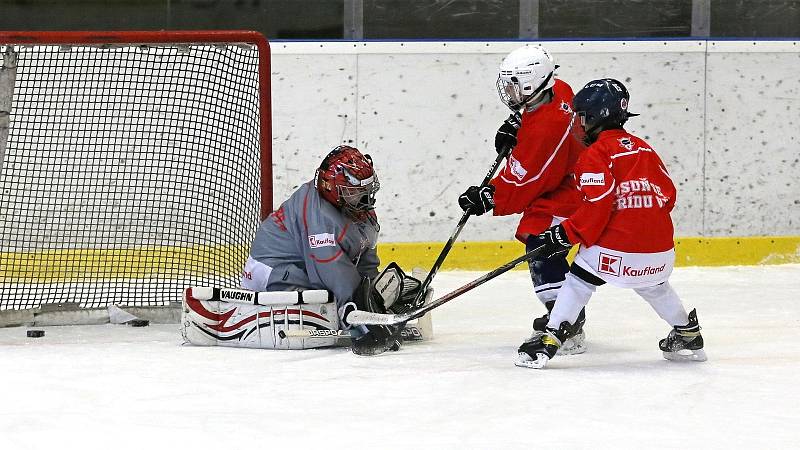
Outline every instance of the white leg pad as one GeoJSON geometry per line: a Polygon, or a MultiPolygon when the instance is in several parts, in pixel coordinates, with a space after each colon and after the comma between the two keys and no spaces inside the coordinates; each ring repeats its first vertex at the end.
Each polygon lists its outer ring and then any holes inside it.
{"type": "MultiPolygon", "coordinates": [[[[433,328],[431,312],[417,319],[408,322],[401,334],[406,341],[427,341],[433,339],[433,328]]],[[[423,269],[415,267],[412,271],[412,277],[422,280],[427,277],[427,272],[423,269]]],[[[434,291],[431,286],[426,294],[423,305],[428,303],[432,300],[434,291]]]]}
{"type": "Polygon", "coordinates": [[[230,289],[208,288],[198,289],[198,296],[193,295],[196,288],[188,288],[183,299],[182,334],[185,342],[192,345],[279,349],[304,349],[337,345],[339,338],[315,338],[291,336],[281,337],[279,331],[310,330],[339,330],[339,321],[336,306],[332,296],[323,290],[328,301],[320,304],[322,294],[316,295],[311,290],[309,305],[303,301],[304,293],[294,292],[257,292],[230,289]],[[208,289],[212,289],[212,296],[208,297],[208,289]],[[285,300],[281,304],[278,299],[285,300]]]}

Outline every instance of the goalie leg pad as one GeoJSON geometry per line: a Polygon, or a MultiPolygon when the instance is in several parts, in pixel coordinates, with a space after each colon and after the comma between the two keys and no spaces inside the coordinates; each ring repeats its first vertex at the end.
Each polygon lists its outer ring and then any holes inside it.
{"type": "MultiPolygon", "coordinates": [[[[433,334],[432,313],[430,312],[419,318],[411,321],[406,324],[401,334],[406,341],[420,341],[433,339],[433,334]]],[[[427,277],[427,273],[423,269],[415,268],[411,271],[415,279],[423,279],[427,277]]],[[[421,305],[426,305],[432,301],[434,292],[433,288],[429,287],[425,294],[424,298],[421,305]]]]}
{"type": "Polygon", "coordinates": [[[339,344],[339,338],[333,336],[329,338],[287,336],[280,331],[309,330],[318,330],[323,333],[339,331],[339,321],[332,295],[326,303],[320,303],[320,295],[314,295],[316,291],[296,292],[258,292],[213,288],[188,288],[183,299],[182,333],[185,343],[193,345],[277,349],[302,349],[332,346],[339,344]],[[222,300],[233,296],[241,298],[252,298],[252,302],[222,300]],[[314,303],[308,304],[302,300],[304,293],[314,303]],[[284,301],[278,302],[278,297],[284,301]]]}

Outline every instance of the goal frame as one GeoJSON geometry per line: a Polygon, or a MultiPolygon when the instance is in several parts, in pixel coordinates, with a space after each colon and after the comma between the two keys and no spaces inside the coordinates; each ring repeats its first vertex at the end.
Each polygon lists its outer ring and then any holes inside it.
{"type": "Polygon", "coordinates": [[[258,49],[259,55],[258,69],[259,73],[260,120],[261,134],[260,144],[261,148],[261,195],[260,216],[263,221],[272,211],[272,199],[271,104],[270,62],[271,56],[269,44],[264,35],[256,31],[238,30],[198,30],[196,31],[23,31],[0,31],[0,47],[10,45],[89,45],[94,46],[109,45],[144,44],[241,43],[253,45],[258,49]]]}

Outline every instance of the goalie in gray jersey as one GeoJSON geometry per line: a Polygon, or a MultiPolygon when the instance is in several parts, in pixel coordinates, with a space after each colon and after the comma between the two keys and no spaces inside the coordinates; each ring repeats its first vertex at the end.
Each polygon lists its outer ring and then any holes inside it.
{"type": "Polygon", "coordinates": [[[275,211],[261,224],[255,236],[242,278],[242,287],[254,291],[275,291],[324,289],[333,293],[344,329],[350,329],[353,353],[370,355],[399,349],[402,340],[396,327],[371,326],[349,327],[346,316],[355,309],[386,313],[387,303],[374,288],[374,281],[378,276],[379,260],[376,249],[380,227],[374,210],[375,196],[380,186],[371,158],[351,146],[338,146],[327,155],[316,172],[314,180],[304,183],[275,211]]]}

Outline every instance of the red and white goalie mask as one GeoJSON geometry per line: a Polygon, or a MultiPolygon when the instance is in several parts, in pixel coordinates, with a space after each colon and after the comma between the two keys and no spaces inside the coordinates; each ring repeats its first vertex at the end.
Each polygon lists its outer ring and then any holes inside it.
{"type": "Polygon", "coordinates": [[[370,156],[362,154],[358,149],[347,146],[337,146],[323,160],[316,172],[315,179],[316,186],[322,197],[341,210],[349,217],[356,221],[362,222],[368,219],[375,203],[375,193],[379,190],[380,185],[370,156]]]}

